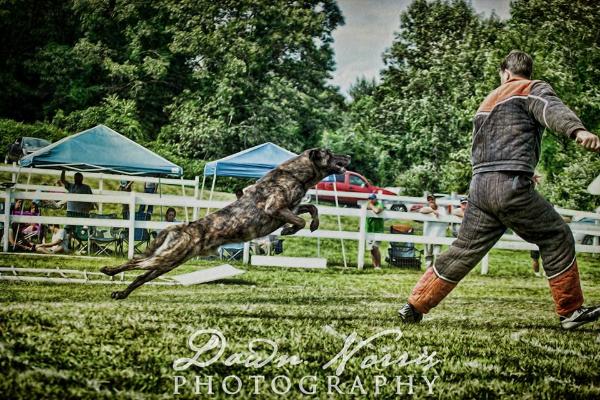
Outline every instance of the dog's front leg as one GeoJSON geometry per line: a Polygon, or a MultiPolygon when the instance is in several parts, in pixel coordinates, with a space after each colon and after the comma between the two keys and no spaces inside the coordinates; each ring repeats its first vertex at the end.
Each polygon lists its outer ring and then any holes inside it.
{"type": "Polygon", "coordinates": [[[281,230],[281,235],[291,235],[297,232],[303,228],[306,224],[304,220],[293,213],[290,209],[285,208],[283,209],[279,209],[270,214],[274,217],[281,220],[292,225],[293,226],[286,226],[281,230]]]}
{"type": "Polygon", "coordinates": [[[319,222],[318,211],[317,207],[311,204],[303,204],[298,207],[297,212],[296,214],[299,215],[305,213],[309,213],[311,216],[312,222],[311,220],[310,228],[311,232],[313,232],[318,229],[319,225],[319,222]]]}

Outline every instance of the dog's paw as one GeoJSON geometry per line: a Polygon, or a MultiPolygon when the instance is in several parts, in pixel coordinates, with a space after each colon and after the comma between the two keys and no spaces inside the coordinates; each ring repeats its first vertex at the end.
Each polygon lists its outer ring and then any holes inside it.
{"type": "Polygon", "coordinates": [[[128,294],[124,291],[113,291],[111,295],[112,298],[118,300],[127,298],[128,294]]]}
{"type": "Polygon", "coordinates": [[[317,230],[320,222],[318,218],[314,218],[316,219],[313,219],[310,225],[310,231],[313,232],[317,230]]]}

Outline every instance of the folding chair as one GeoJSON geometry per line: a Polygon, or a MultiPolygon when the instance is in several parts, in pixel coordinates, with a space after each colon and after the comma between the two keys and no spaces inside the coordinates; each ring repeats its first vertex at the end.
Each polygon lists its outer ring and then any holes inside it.
{"type": "MultiPolygon", "coordinates": [[[[134,253],[142,253],[148,245],[151,239],[150,231],[145,228],[134,228],[134,253]]],[[[135,212],[135,220],[140,221],[147,221],[151,220],[152,214],[144,212],[135,212]]],[[[128,238],[128,230],[126,229],[121,231],[122,243],[127,243],[129,247],[128,238]]]]}
{"type": "MultiPolygon", "coordinates": [[[[78,251],[81,254],[88,252],[90,252],[89,245],[89,229],[87,226],[73,225],[66,225],[65,229],[68,234],[70,238],[70,248],[73,249],[73,253],[78,251]]],[[[67,217],[82,218],[89,218],[89,214],[72,211],[67,211],[66,215],[67,217]]]]}
{"type": "MultiPolygon", "coordinates": [[[[385,258],[389,266],[395,266],[403,268],[411,268],[420,269],[421,265],[421,261],[422,251],[415,248],[415,243],[390,242],[390,246],[388,249],[388,257],[385,258]]],[[[408,225],[392,225],[390,228],[390,233],[395,234],[406,234],[410,235],[413,234],[413,228],[408,225]]]]}
{"type": "Polygon", "coordinates": [[[244,243],[231,243],[224,245],[220,246],[218,250],[219,258],[223,260],[230,261],[234,261],[243,259],[244,243]]]}
{"type": "MultiPolygon", "coordinates": [[[[123,255],[122,237],[118,228],[90,227],[89,236],[91,249],[95,255],[123,255]],[[111,245],[113,249],[111,254],[111,245]]],[[[116,214],[90,214],[90,218],[103,219],[116,219],[116,214]]]]}

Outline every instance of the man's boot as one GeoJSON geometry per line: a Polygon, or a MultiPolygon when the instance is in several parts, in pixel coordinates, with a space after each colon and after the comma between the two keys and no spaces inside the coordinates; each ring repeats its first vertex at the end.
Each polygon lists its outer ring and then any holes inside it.
{"type": "Polygon", "coordinates": [[[413,289],[408,301],[399,311],[399,315],[403,322],[408,323],[417,323],[421,321],[422,315],[427,313],[432,308],[438,305],[452,290],[456,285],[456,283],[451,283],[438,277],[433,268],[428,268],[424,275],[420,279],[413,289]]]}
{"type": "Polygon", "coordinates": [[[555,303],[556,311],[560,318],[561,326],[565,329],[573,329],[584,324],[598,320],[600,317],[600,306],[590,307],[582,307],[584,300],[581,288],[578,270],[577,261],[575,260],[570,268],[556,277],[549,280],[549,283],[553,299],[555,303]]]}

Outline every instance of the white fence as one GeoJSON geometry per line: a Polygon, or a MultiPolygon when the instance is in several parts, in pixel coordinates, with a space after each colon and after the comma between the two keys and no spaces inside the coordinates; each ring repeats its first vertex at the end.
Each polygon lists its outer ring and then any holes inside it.
{"type": "MultiPolygon", "coordinates": [[[[59,187],[53,186],[17,184],[12,188],[0,192],[0,201],[4,202],[5,213],[2,215],[4,224],[3,250],[8,252],[8,230],[11,223],[33,223],[128,228],[128,257],[133,258],[134,228],[162,229],[174,223],[154,221],[135,221],[135,211],[138,205],[170,206],[190,208],[194,210],[193,215],[194,220],[199,214],[199,209],[219,209],[230,203],[225,201],[209,201],[197,199],[198,193],[198,180],[168,180],[160,179],[161,183],[194,186],[194,196],[161,195],[136,192],[124,192],[97,190],[91,195],[64,193],[59,187]],[[114,204],[126,204],[129,209],[129,219],[109,219],[39,216],[9,215],[10,205],[15,199],[34,200],[73,201],[114,204]]],[[[365,229],[367,216],[375,216],[363,205],[362,209],[350,208],[343,208],[318,205],[319,213],[323,215],[358,218],[357,231],[327,230],[320,229],[314,232],[304,228],[294,236],[358,241],[357,267],[363,269],[365,252],[365,242],[370,239],[393,242],[450,245],[455,239],[451,237],[429,237],[413,235],[377,233],[367,233],[365,229]]],[[[569,224],[574,234],[587,235],[594,237],[593,245],[576,244],[576,252],[600,253],[600,246],[598,242],[600,235],[600,213],[561,209],[557,208],[558,213],[567,216],[587,217],[595,220],[596,224],[574,223],[569,224]]],[[[386,210],[377,216],[387,219],[423,222],[432,222],[461,223],[461,219],[455,216],[437,217],[426,214],[386,210]]],[[[535,250],[537,247],[524,241],[516,235],[506,234],[496,243],[495,248],[514,250],[535,250]]],[[[86,178],[121,179],[144,181],[150,179],[158,182],[159,178],[148,178],[101,174],[86,174],[86,178]]],[[[414,203],[426,203],[425,199],[416,197],[379,195],[380,199],[397,202],[414,203]]],[[[337,192],[337,196],[365,199],[369,194],[337,192]]],[[[439,205],[458,205],[458,200],[438,200],[439,205]]],[[[312,190],[308,192],[318,197],[324,192],[312,190]]],[[[35,173],[48,175],[48,170],[36,170],[35,173]]],[[[0,167],[0,172],[6,172],[7,167],[0,167]]]]}

